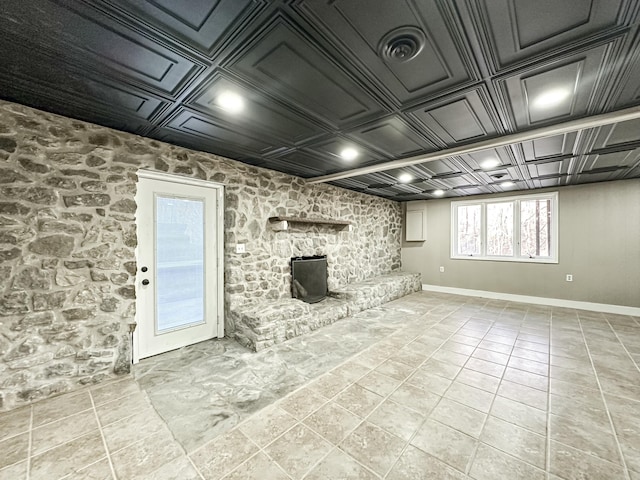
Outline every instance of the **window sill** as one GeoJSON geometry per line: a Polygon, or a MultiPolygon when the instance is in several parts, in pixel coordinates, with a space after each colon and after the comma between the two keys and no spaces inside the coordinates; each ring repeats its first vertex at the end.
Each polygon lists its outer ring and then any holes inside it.
{"type": "Polygon", "coordinates": [[[522,263],[554,264],[558,264],[559,263],[558,259],[554,258],[528,258],[520,257],[516,258],[510,257],[491,257],[469,256],[451,256],[450,258],[453,260],[462,260],[485,261],[501,262],[522,263]]]}

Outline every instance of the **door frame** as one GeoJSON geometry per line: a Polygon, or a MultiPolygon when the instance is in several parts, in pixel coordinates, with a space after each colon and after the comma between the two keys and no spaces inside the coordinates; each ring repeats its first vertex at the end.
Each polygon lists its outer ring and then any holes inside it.
{"type": "MultiPolygon", "coordinates": [[[[217,288],[215,292],[206,293],[216,295],[216,324],[217,338],[224,338],[224,236],[224,184],[167,173],[144,169],[139,169],[137,173],[138,178],[147,179],[185,185],[209,188],[215,190],[216,194],[215,236],[216,240],[216,270],[215,275],[217,288]]],[[[139,331],[136,327],[132,335],[132,360],[134,364],[139,362],[139,331]]],[[[138,241],[135,249],[136,269],[135,286],[137,291],[140,287],[141,277],[138,273],[139,243],[138,241]]],[[[135,320],[136,326],[140,321],[140,313],[139,302],[137,298],[135,320]]],[[[138,205],[141,200],[136,192],[134,199],[138,205]]],[[[136,214],[136,228],[139,229],[139,218],[136,214]]]]}

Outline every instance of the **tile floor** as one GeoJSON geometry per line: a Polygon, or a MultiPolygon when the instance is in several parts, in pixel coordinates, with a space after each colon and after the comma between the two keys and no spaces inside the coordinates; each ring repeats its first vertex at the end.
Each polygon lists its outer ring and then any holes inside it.
{"type": "MultiPolygon", "coordinates": [[[[305,341],[311,344],[334,328],[339,330],[367,318],[404,317],[405,322],[391,321],[383,331],[369,332],[356,349],[322,361],[323,368],[300,370],[278,393],[269,390],[258,374],[253,380],[242,373],[243,380],[218,384],[205,379],[206,389],[213,397],[233,385],[258,385],[247,403],[259,398],[257,413],[247,407],[235,423],[216,422],[218,436],[208,440],[198,433],[199,443],[179,441],[184,432],[165,420],[152,386],[162,384],[162,359],[154,359],[153,379],[144,389],[144,380],[129,378],[40,402],[0,415],[0,479],[284,479],[387,479],[391,480],[446,479],[640,480],[640,318],[421,292],[317,331],[305,341]]],[[[280,368],[292,370],[300,359],[298,348],[279,348],[280,368]]],[[[184,366],[188,386],[197,381],[194,363],[184,366]]],[[[166,356],[167,367],[176,363],[176,353],[166,356]]],[[[229,349],[223,355],[238,355],[229,349]]]]}

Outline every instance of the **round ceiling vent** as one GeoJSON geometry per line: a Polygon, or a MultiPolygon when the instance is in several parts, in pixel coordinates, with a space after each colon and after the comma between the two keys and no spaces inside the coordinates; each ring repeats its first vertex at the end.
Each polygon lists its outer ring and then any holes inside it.
{"type": "Polygon", "coordinates": [[[407,26],[395,29],[385,35],[380,42],[379,47],[379,54],[384,60],[396,63],[401,63],[406,62],[417,56],[425,45],[426,38],[423,32],[419,28],[407,26]]]}

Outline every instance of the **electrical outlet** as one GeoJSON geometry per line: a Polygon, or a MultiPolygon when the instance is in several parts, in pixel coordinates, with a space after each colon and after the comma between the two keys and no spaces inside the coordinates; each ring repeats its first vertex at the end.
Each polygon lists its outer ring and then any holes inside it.
{"type": "Polygon", "coordinates": [[[439,269],[440,273],[444,273],[445,269],[444,266],[440,266],[439,269]]]}
{"type": "Polygon", "coordinates": [[[246,244],[240,243],[238,244],[236,244],[236,253],[240,254],[246,252],[245,245],[246,244]]]}
{"type": "Polygon", "coordinates": [[[572,282],[573,280],[573,275],[571,274],[567,274],[566,277],[566,281],[568,282],[572,282]]]}

